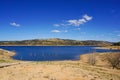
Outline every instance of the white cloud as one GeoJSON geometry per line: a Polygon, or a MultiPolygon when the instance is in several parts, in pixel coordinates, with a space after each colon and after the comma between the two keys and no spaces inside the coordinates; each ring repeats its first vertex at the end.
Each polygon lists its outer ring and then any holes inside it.
{"type": "Polygon", "coordinates": [[[13,22],[9,24],[12,26],[19,27],[20,27],[20,24],[18,24],[14,22],[13,22]]]}
{"type": "Polygon", "coordinates": [[[82,24],[86,23],[88,21],[92,20],[92,17],[87,15],[86,13],[85,15],[83,15],[81,19],[75,20],[77,19],[71,20],[66,21],[68,22],[68,25],[76,26],[80,26],[82,24]]]}
{"type": "Polygon", "coordinates": [[[84,19],[88,21],[93,19],[92,18],[92,17],[87,15],[86,13],[83,17],[84,19]]]}
{"type": "Polygon", "coordinates": [[[57,27],[61,26],[58,24],[53,24],[53,26],[57,27]]]}
{"type": "Polygon", "coordinates": [[[68,25],[76,26],[80,26],[80,25],[85,23],[87,21],[84,19],[80,19],[78,20],[70,20],[66,21],[68,22],[68,25]]]}
{"type": "Polygon", "coordinates": [[[53,30],[50,32],[58,33],[62,31],[59,30],[53,30]]]}
{"type": "Polygon", "coordinates": [[[72,19],[68,20],[64,23],[60,24],[54,24],[54,26],[80,26],[80,25],[85,23],[91,20],[92,20],[93,17],[89,16],[86,14],[81,17],[83,18],[77,19],[72,19]]]}

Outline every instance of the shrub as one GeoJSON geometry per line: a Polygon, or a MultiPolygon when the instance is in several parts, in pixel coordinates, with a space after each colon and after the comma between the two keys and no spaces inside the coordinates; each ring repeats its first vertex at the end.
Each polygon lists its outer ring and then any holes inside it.
{"type": "Polygon", "coordinates": [[[112,67],[114,70],[114,68],[119,69],[120,67],[120,52],[115,52],[117,53],[107,53],[105,56],[105,58],[108,62],[108,64],[109,62],[112,67]]]}

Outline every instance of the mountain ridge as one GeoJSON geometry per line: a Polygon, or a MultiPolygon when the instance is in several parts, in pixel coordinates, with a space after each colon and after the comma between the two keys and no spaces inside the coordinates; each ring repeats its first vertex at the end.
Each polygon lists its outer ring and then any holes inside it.
{"type": "Polygon", "coordinates": [[[72,46],[73,45],[80,46],[84,45],[82,46],[86,45],[95,46],[109,46],[113,44],[112,42],[104,41],[90,40],[83,40],[85,41],[81,40],[83,41],[78,40],[66,39],[54,38],[51,38],[47,39],[34,39],[28,40],[14,41],[0,41],[0,45],[22,45],[37,46],[41,46],[42,44],[42,46],[46,45],[50,46],[48,45],[60,46],[64,45],[68,46],[66,45],[71,45],[72,46]]]}

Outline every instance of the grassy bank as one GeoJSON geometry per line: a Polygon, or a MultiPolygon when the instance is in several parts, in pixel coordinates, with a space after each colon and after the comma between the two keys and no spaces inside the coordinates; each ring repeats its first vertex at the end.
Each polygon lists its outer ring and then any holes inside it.
{"type": "Polygon", "coordinates": [[[11,57],[15,55],[15,52],[8,51],[6,50],[0,49],[0,63],[5,63],[14,62],[18,60],[15,60],[11,57]]]}

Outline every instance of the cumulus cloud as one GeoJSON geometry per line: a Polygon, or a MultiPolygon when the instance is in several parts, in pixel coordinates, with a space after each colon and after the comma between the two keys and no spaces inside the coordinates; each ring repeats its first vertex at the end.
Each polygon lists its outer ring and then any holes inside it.
{"type": "Polygon", "coordinates": [[[88,21],[93,19],[92,18],[92,17],[87,15],[86,13],[83,17],[84,19],[88,21]]]}
{"type": "Polygon", "coordinates": [[[80,26],[80,25],[85,23],[91,20],[92,20],[93,17],[89,16],[86,14],[81,17],[83,18],[77,19],[72,19],[68,20],[65,22],[61,24],[56,24],[53,26],[80,26]]]}
{"type": "Polygon", "coordinates": [[[50,32],[58,33],[62,31],[59,30],[53,30],[50,32]]]}
{"type": "Polygon", "coordinates": [[[76,26],[80,26],[80,25],[85,23],[87,21],[84,19],[80,19],[78,20],[70,20],[66,21],[68,22],[68,25],[76,26]]]}
{"type": "Polygon", "coordinates": [[[20,24],[18,24],[14,22],[13,22],[9,24],[12,26],[19,27],[20,27],[20,24]]]}
{"type": "Polygon", "coordinates": [[[58,24],[54,24],[52,25],[58,27],[62,29],[61,31],[59,30],[53,30],[50,32],[57,32],[55,33],[64,32],[68,32],[68,28],[69,30],[72,26],[74,29],[72,30],[78,30],[79,31],[80,30],[80,26],[83,24],[87,23],[87,22],[92,20],[94,18],[91,16],[86,15],[88,14],[84,14],[81,18],[75,19],[63,20],[63,22],[58,24]],[[66,27],[69,26],[71,27],[66,27]]]}

